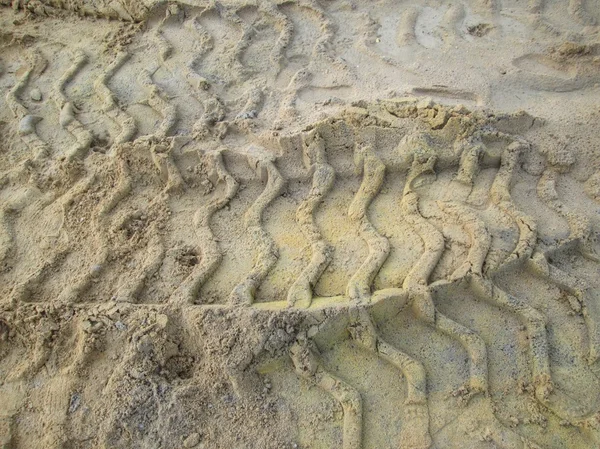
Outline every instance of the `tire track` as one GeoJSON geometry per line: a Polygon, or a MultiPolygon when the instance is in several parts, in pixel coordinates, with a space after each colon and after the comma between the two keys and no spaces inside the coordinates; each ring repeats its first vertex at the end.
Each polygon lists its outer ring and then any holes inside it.
{"type": "Polygon", "coordinates": [[[204,56],[215,49],[213,39],[208,32],[204,29],[199,20],[201,16],[206,10],[205,8],[201,13],[186,21],[184,26],[197,35],[197,41],[200,47],[198,54],[194,56],[188,65],[186,66],[188,79],[191,84],[190,78],[197,78],[195,83],[191,83],[197,90],[203,90],[205,91],[209,89],[210,84],[206,78],[196,71],[196,67],[200,64],[204,56]]]}
{"type": "Polygon", "coordinates": [[[492,241],[491,237],[484,222],[467,206],[456,202],[447,202],[437,201],[438,207],[455,221],[460,223],[469,236],[471,241],[471,245],[468,254],[464,263],[460,266],[449,276],[448,281],[453,282],[459,280],[467,276],[473,275],[479,277],[483,276],[483,265],[490,249],[492,241]]]}
{"type": "Polygon", "coordinates": [[[234,289],[230,296],[230,302],[234,305],[249,305],[253,303],[255,292],[277,261],[279,257],[278,250],[274,241],[271,237],[262,227],[262,215],[267,206],[282,193],[285,187],[285,181],[275,166],[275,158],[262,149],[255,147],[249,147],[247,155],[249,164],[266,184],[265,188],[244,216],[244,227],[254,242],[257,249],[257,254],[253,268],[246,276],[234,289]]]}
{"type": "Polygon", "coordinates": [[[596,20],[592,17],[588,11],[584,0],[569,0],[568,8],[569,14],[570,14],[583,25],[591,26],[596,24],[596,20]]]}
{"type": "MultiPolygon", "coordinates": [[[[400,436],[400,447],[410,449],[429,448],[432,443],[429,428],[429,409],[428,404],[426,374],[425,369],[421,363],[386,342],[379,334],[367,310],[361,307],[350,312],[351,316],[349,330],[351,338],[367,350],[374,353],[394,366],[406,377],[407,386],[406,399],[404,404],[402,430],[400,436]]],[[[408,295],[404,293],[405,301],[409,300],[408,295]]]]}
{"type": "Polygon", "coordinates": [[[274,45],[274,47],[270,54],[270,59],[276,67],[275,78],[279,75],[283,67],[286,56],[286,50],[292,41],[294,33],[294,27],[293,23],[284,13],[280,11],[277,5],[269,1],[261,1],[259,4],[259,11],[263,12],[266,15],[271,17],[278,28],[280,33],[278,38],[274,45]]]}
{"type": "Polygon", "coordinates": [[[584,215],[573,211],[568,205],[561,201],[556,190],[556,183],[559,177],[558,168],[548,168],[543,173],[537,185],[537,192],[542,201],[552,210],[567,221],[570,230],[569,237],[564,241],[559,243],[557,248],[551,251],[553,252],[574,247],[586,258],[595,262],[599,262],[600,260],[594,253],[593,246],[590,237],[592,231],[592,227],[590,219],[584,215]]]}
{"type": "MultiPolygon", "coordinates": [[[[42,163],[50,153],[50,146],[40,138],[36,130],[36,125],[42,118],[38,116],[30,115],[28,110],[21,102],[19,97],[28,84],[34,72],[41,74],[45,70],[47,63],[40,54],[35,53],[29,57],[29,67],[12,89],[6,93],[6,102],[14,117],[18,122],[18,133],[21,139],[33,154],[33,158],[27,160],[3,175],[1,183],[3,187],[12,179],[26,172],[33,163],[42,163]]],[[[6,261],[15,251],[14,231],[12,224],[15,214],[26,205],[8,200],[0,203],[0,266],[0,270],[4,270],[6,261]]]]}
{"type": "MultiPolygon", "coordinates": [[[[105,269],[109,254],[108,248],[103,237],[106,230],[104,220],[104,215],[98,214],[94,219],[92,225],[95,231],[94,236],[95,243],[97,244],[97,251],[94,255],[92,264],[86,269],[84,273],[78,276],[62,290],[57,299],[59,303],[65,305],[74,304],[80,302],[83,296],[92,286],[95,280],[97,280],[105,269]]],[[[84,194],[98,180],[94,174],[91,174],[82,180],[82,188],[74,192],[72,196],[67,197],[68,202],[65,202],[65,217],[67,213],[67,205],[73,202],[74,197],[84,194]]],[[[101,211],[106,209],[106,205],[100,204],[98,209],[101,211]]],[[[74,251],[73,246],[67,250],[69,254],[74,251]]],[[[113,202],[112,198],[108,197],[105,202],[113,202]]]]}
{"type": "Polygon", "coordinates": [[[4,271],[5,267],[4,266],[6,260],[12,253],[14,249],[14,241],[12,221],[11,218],[13,210],[9,205],[3,204],[0,208],[0,270],[4,271]]]}
{"type": "Polygon", "coordinates": [[[316,350],[316,348],[312,348],[306,342],[303,344],[297,344],[292,347],[290,351],[290,355],[298,374],[312,384],[319,387],[328,393],[339,402],[342,407],[344,413],[343,420],[343,449],[362,449],[362,416],[363,412],[362,399],[359,392],[353,387],[342,380],[334,376],[327,371],[319,360],[316,350]]]}
{"type": "Polygon", "coordinates": [[[419,10],[415,6],[410,6],[402,11],[398,25],[396,40],[398,46],[409,46],[417,43],[416,34],[416,25],[419,14],[419,10]]]}
{"type": "MultiPolygon", "coordinates": [[[[199,21],[199,17],[211,8],[207,7],[197,15],[182,24],[183,17],[174,24],[169,15],[159,23],[159,27],[154,30],[154,37],[161,52],[161,66],[170,73],[172,78],[178,78],[178,73],[183,72],[183,77],[190,88],[186,93],[190,95],[202,106],[203,112],[201,117],[195,125],[193,130],[204,136],[215,123],[225,118],[225,109],[217,97],[209,92],[211,87],[210,82],[196,71],[196,67],[200,64],[201,58],[214,49],[213,39],[203,27],[199,21]],[[162,30],[169,25],[178,27],[182,26],[198,36],[200,44],[200,54],[192,58],[191,62],[185,63],[182,68],[172,57],[179,55],[174,46],[162,30]]],[[[174,16],[179,19],[179,15],[174,16]]]]}
{"type": "MultiPolygon", "coordinates": [[[[481,139],[468,140],[467,148],[451,156],[453,132],[443,120],[430,130],[435,139],[426,153],[411,152],[412,167],[401,202],[404,217],[422,240],[425,250],[406,276],[402,288],[370,292],[373,279],[386,260],[390,245],[368,220],[367,211],[391,167],[405,174],[404,156],[388,165],[387,147],[359,150],[356,165],[363,168],[363,182],[348,211],[369,247],[369,256],[349,282],[346,297],[317,299],[312,309],[321,308],[326,318],[334,306],[350,314],[350,336],[357,344],[395,366],[407,378],[407,404],[399,413],[402,447],[429,447],[430,441],[426,373],[420,362],[391,346],[381,336],[367,306],[355,308],[348,299],[381,304],[396,300],[400,309],[411,303],[420,320],[460,342],[469,355],[469,381],[463,393],[468,395],[487,392],[486,347],[476,333],[435,311],[434,294],[446,284],[466,279],[482,299],[508,311],[525,323],[529,341],[529,356],[538,402],[560,417],[583,428],[586,416],[576,411],[551,385],[550,350],[545,314],[501,289],[494,281],[495,273],[525,266],[575,297],[583,312],[590,336],[590,363],[597,361],[600,342],[593,308],[598,302],[592,286],[551,264],[550,254],[575,247],[579,252],[587,251],[591,220],[571,210],[558,196],[554,183],[562,173],[549,168],[538,183],[538,194],[550,208],[568,221],[571,234],[567,240],[545,252],[538,247],[535,221],[517,208],[511,195],[511,182],[520,169],[520,154],[536,148],[515,138],[502,154],[499,170],[489,193],[492,206],[511,219],[519,229],[519,240],[501,267],[484,266],[491,244],[490,234],[477,212],[458,202],[438,202],[438,208],[462,226],[471,241],[466,259],[445,281],[431,284],[431,275],[444,254],[445,238],[425,217],[418,202],[432,197],[421,193],[418,177],[427,172],[435,173],[436,154],[445,154],[444,170],[458,166],[457,181],[472,186],[487,148],[481,139]]],[[[121,109],[109,86],[111,79],[130,58],[124,51],[106,68],[93,85],[107,115],[121,128],[108,155],[115,158],[107,173],[119,173],[118,184],[94,208],[96,238],[86,237],[83,251],[72,234],[67,245],[52,252],[15,288],[13,298],[30,302],[48,279],[65,270],[65,258],[77,249],[86,253],[80,259],[93,259],[94,273],[76,277],[60,299],[75,303],[109,265],[109,227],[117,207],[128,195],[134,197],[132,169],[118,146],[135,138],[135,120],[121,109]]],[[[322,135],[305,136],[306,169],[312,170],[312,189],[298,207],[296,219],[312,249],[310,260],[288,293],[288,303],[298,308],[311,305],[313,288],[332,259],[333,247],[325,241],[313,216],[335,182],[335,172],[346,148],[337,145],[338,131],[327,131],[335,149],[329,154],[322,135]]],[[[194,221],[196,245],[203,258],[171,296],[172,304],[193,304],[201,287],[220,265],[224,254],[211,228],[211,218],[237,194],[238,183],[223,164],[221,149],[202,156],[212,168],[209,178],[220,194],[196,200],[194,221]]],[[[256,258],[252,269],[231,293],[231,303],[252,304],[256,290],[278,261],[278,249],[263,225],[264,214],[283,189],[286,181],[277,168],[276,159],[252,148],[248,163],[267,186],[245,214],[244,227],[255,247],[256,258]]],[[[173,203],[187,186],[177,167],[189,160],[177,150],[176,140],[168,138],[183,114],[153,79],[155,73],[151,69],[140,75],[140,84],[150,94],[148,105],[163,117],[155,134],[137,144],[148,150],[164,181],[160,192],[141,213],[173,203]]],[[[201,77],[205,56],[214,49],[213,39],[195,18],[184,24],[198,31],[199,51],[185,76],[203,106],[202,123],[226,128],[258,111],[262,101],[277,103],[280,97],[264,99],[262,87],[251,87],[237,100],[226,100],[232,88],[201,77]],[[242,104],[234,122],[225,121],[230,110],[242,104]]],[[[344,410],[344,448],[358,448],[363,444],[360,392],[326,371],[313,347],[300,345],[292,357],[300,375],[338,399],[344,410]]],[[[298,91],[311,86],[316,58],[332,60],[336,30],[327,12],[315,2],[302,2],[293,12],[303,21],[314,18],[323,25],[309,51],[313,61],[303,62],[283,96],[284,107],[294,107],[298,91]]],[[[116,296],[127,301],[142,301],[151,277],[161,269],[171,230],[148,225],[142,248],[134,248],[142,266],[121,279],[116,296]]],[[[217,3],[200,11],[218,12],[221,25],[242,33],[221,60],[231,58],[235,72],[229,84],[241,81],[254,84],[242,62],[254,37],[256,22],[248,22],[239,8],[223,9],[217,3]]],[[[279,9],[290,1],[276,4],[263,2],[251,7],[261,20],[271,20],[279,33],[270,55],[279,74],[287,60],[287,49],[295,33],[292,19],[279,9]]],[[[87,61],[76,53],[72,65],[55,88],[54,99],[61,111],[61,123],[78,141],[72,159],[83,157],[84,129],[77,128],[77,112],[64,91],[87,61]]],[[[9,93],[22,139],[43,158],[50,148],[36,134],[37,117],[32,115],[18,99],[36,74],[32,67],[9,93]]],[[[176,75],[183,53],[169,39],[166,21],[143,36],[153,36],[163,66],[176,75]]],[[[48,193],[57,195],[65,215],[73,198],[100,182],[101,172],[90,172],[59,197],[60,186],[48,193]]],[[[452,110],[412,107],[415,113],[399,119],[422,121],[425,127],[446,113],[457,121],[468,120],[452,110]]],[[[446,10],[441,32],[451,36],[466,13],[461,4],[446,10]]],[[[261,135],[241,126],[228,136],[236,145],[249,135],[253,141],[274,143],[281,136],[261,135]]],[[[376,127],[384,134],[393,126],[365,108],[364,121],[355,126],[376,127]]],[[[407,45],[417,44],[417,16],[412,24],[397,27],[399,42],[407,34],[407,45]]],[[[0,209],[0,224],[9,222],[16,208],[0,209]]],[[[484,129],[489,123],[479,116],[467,126],[484,129]]],[[[37,371],[47,359],[35,352],[33,358],[37,371]]],[[[124,221],[138,217],[133,214],[125,214],[124,221]]],[[[225,136],[218,130],[208,138],[225,136]]],[[[508,137],[495,137],[494,144],[508,137]]],[[[234,242],[239,236],[224,236],[234,242]]],[[[51,343],[43,340],[40,347],[51,343]]]]}
{"type": "MultiPolygon", "coordinates": [[[[537,185],[537,194],[547,206],[568,222],[570,232],[568,238],[545,251],[536,249],[530,261],[529,265],[537,275],[565,290],[576,298],[585,320],[589,339],[589,350],[588,359],[590,364],[596,363],[600,358],[600,305],[597,294],[589,283],[552,265],[549,260],[554,254],[572,248],[576,249],[583,257],[594,262],[599,261],[590,240],[590,235],[592,230],[590,219],[582,214],[573,211],[560,199],[556,190],[556,183],[559,173],[560,167],[546,168],[537,185]]],[[[563,171],[567,168],[563,167],[563,171]]]]}
{"type": "MultiPolygon", "coordinates": [[[[153,33],[152,37],[155,43],[159,53],[161,60],[163,64],[173,55],[174,49],[170,42],[166,38],[160,28],[156,28],[153,33]]],[[[165,20],[161,21],[161,26],[164,24],[165,20]]]]}
{"type": "Polygon", "coordinates": [[[308,307],[312,300],[314,288],[322,274],[332,260],[334,248],[322,236],[316,223],[314,215],[321,202],[333,186],[335,179],[335,172],[332,166],[327,163],[325,141],[319,133],[315,131],[303,137],[305,167],[313,171],[311,190],[298,208],[296,214],[297,220],[306,239],[310,242],[312,254],[310,262],[302,271],[298,278],[291,286],[287,297],[288,305],[298,307],[308,307]]]}
{"type": "Polygon", "coordinates": [[[375,277],[389,255],[390,245],[387,238],[379,234],[368,218],[367,214],[368,206],[377,195],[382,187],[385,175],[385,166],[374,153],[372,147],[366,146],[355,150],[355,161],[363,175],[363,180],[360,187],[349,208],[348,217],[358,225],[360,234],[369,247],[369,255],[358,270],[350,279],[346,293],[352,301],[361,302],[369,301],[371,294],[371,286],[375,277]]]}
{"type": "Polygon", "coordinates": [[[124,64],[130,59],[131,55],[126,52],[122,51],[118,53],[113,61],[96,80],[94,84],[97,94],[102,102],[102,110],[107,115],[121,128],[121,132],[114,138],[114,144],[118,145],[130,141],[134,138],[137,131],[137,127],[134,119],[126,112],[122,110],[117,101],[115,96],[109,88],[109,82],[124,64]]]}
{"type": "Polygon", "coordinates": [[[249,71],[243,64],[243,57],[244,53],[252,43],[252,39],[256,33],[255,27],[247,23],[239,17],[238,12],[230,8],[221,6],[216,8],[222,19],[231,24],[240,31],[240,36],[235,44],[230,56],[230,68],[234,71],[236,79],[243,79],[248,77],[249,71]]]}
{"type": "Polygon", "coordinates": [[[139,270],[135,270],[135,274],[133,280],[129,279],[121,284],[118,288],[116,293],[116,297],[119,302],[124,302],[137,303],[148,282],[154,275],[158,273],[162,265],[166,255],[165,245],[157,227],[151,225],[147,230],[150,235],[145,254],[142,266],[139,270]]]}
{"type": "MultiPolygon", "coordinates": [[[[546,328],[547,320],[543,314],[520,299],[509,294],[496,285],[493,280],[480,275],[483,262],[489,249],[491,240],[485,226],[473,213],[462,206],[450,203],[440,207],[462,226],[471,237],[471,249],[464,264],[455,271],[449,278],[451,282],[468,275],[473,289],[482,299],[515,315],[525,324],[529,337],[529,356],[532,369],[535,398],[563,419],[576,420],[580,418],[575,406],[563,395],[559,397],[553,388],[550,366],[548,337],[546,328]],[[475,273],[472,267],[476,267],[475,273]]],[[[490,191],[492,201],[511,217],[524,217],[513,204],[510,193],[510,184],[521,150],[526,148],[521,141],[509,145],[503,154],[501,165],[490,191]]],[[[517,262],[523,265],[530,257],[531,251],[520,258],[509,256],[507,264],[517,262]]],[[[514,253],[523,245],[523,241],[529,241],[531,230],[530,226],[526,226],[528,234],[525,238],[520,235],[514,253]]],[[[527,218],[528,222],[535,224],[531,218],[527,218]]]]}
{"type": "Polygon", "coordinates": [[[151,211],[156,211],[156,216],[145,230],[146,243],[143,262],[140,268],[135,270],[135,275],[121,283],[118,287],[116,295],[118,300],[126,302],[138,302],[139,297],[151,279],[158,273],[164,262],[166,255],[165,243],[160,229],[161,213],[169,210],[169,200],[173,197],[182,193],[186,187],[181,175],[172,158],[173,153],[179,150],[183,144],[187,142],[187,139],[170,138],[168,143],[159,142],[150,144],[150,152],[153,163],[164,179],[164,183],[160,191],[149,203],[146,207],[141,210],[131,211],[121,218],[116,227],[121,230],[134,220],[139,220],[143,216],[151,216],[151,211]]]}
{"type": "MultiPolygon", "coordinates": [[[[280,8],[287,5],[295,5],[299,11],[303,11],[314,16],[319,24],[319,34],[314,43],[311,49],[311,54],[309,66],[313,65],[317,60],[322,59],[331,63],[339,64],[338,59],[330,54],[330,50],[335,34],[335,25],[324,9],[315,0],[301,0],[298,2],[287,0],[279,0],[276,5],[280,8]]],[[[280,37],[281,43],[288,46],[294,38],[294,33],[297,32],[292,21],[289,17],[284,22],[283,31],[280,37]]]]}
{"type": "Polygon", "coordinates": [[[413,228],[423,241],[425,249],[423,254],[410,271],[403,283],[403,287],[410,295],[416,317],[462,344],[469,356],[469,382],[460,390],[469,397],[475,394],[486,394],[488,387],[487,358],[487,351],[484,341],[474,332],[442,314],[436,309],[432,295],[427,286],[430,275],[440,259],[445,247],[445,243],[443,235],[421,215],[418,206],[418,195],[414,192],[410,191],[404,194],[402,201],[402,209],[405,219],[413,228]]]}
{"type": "Polygon", "coordinates": [[[378,52],[373,48],[374,44],[378,42],[378,31],[381,27],[381,24],[368,13],[365,13],[361,16],[362,22],[360,26],[362,30],[362,38],[355,44],[358,50],[370,57],[382,62],[392,67],[400,67],[399,63],[390,57],[382,54],[378,52]]]}
{"type": "MultiPolygon", "coordinates": [[[[311,82],[319,76],[323,76],[328,79],[332,76],[329,68],[335,67],[336,71],[347,72],[347,63],[337,56],[331,54],[331,50],[336,28],[332,20],[323,8],[317,2],[310,0],[304,0],[297,2],[284,0],[276,2],[279,9],[287,8],[284,13],[289,24],[282,33],[281,40],[286,43],[286,50],[281,53],[286,62],[284,66],[279,65],[277,72],[278,76],[285,68],[289,68],[288,72],[292,73],[286,87],[281,90],[282,97],[278,105],[279,113],[279,119],[275,126],[279,127],[281,123],[288,121],[297,115],[296,105],[301,91],[311,87],[311,82]],[[310,30],[304,33],[304,28],[314,21],[318,22],[318,31],[310,30]],[[295,47],[300,44],[307,38],[311,40],[311,44],[305,43],[301,51],[295,47]],[[306,55],[304,48],[310,46],[310,55],[306,55]]],[[[339,87],[337,80],[333,84],[339,87]]]]}
{"type": "Polygon", "coordinates": [[[155,132],[148,137],[158,140],[163,140],[170,135],[177,123],[178,118],[176,107],[165,98],[166,96],[158,86],[154,82],[152,78],[153,74],[157,71],[159,67],[152,69],[142,69],[138,77],[138,82],[142,88],[144,88],[148,95],[147,100],[147,104],[159,114],[163,119],[161,123],[157,126],[155,132]]]}
{"type": "Polygon", "coordinates": [[[543,279],[557,286],[575,297],[578,303],[575,307],[577,311],[582,311],[585,320],[589,341],[588,362],[595,365],[600,359],[600,327],[598,322],[600,315],[600,311],[597,291],[588,283],[554,266],[540,253],[536,253],[529,262],[529,266],[533,272],[543,279]]]}
{"type": "MultiPolygon", "coordinates": [[[[71,284],[64,288],[59,295],[58,301],[63,304],[72,304],[80,302],[84,294],[88,292],[106,271],[110,263],[110,258],[112,253],[109,242],[110,218],[112,212],[122,200],[126,198],[132,191],[132,185],[130,173],[127,163],[123,156],[124,147],[117,145],[112,148],[112,160],[108,163],[117,168],[119,181],[113,190],[108,192],[103,200],[99,202],[92,217],[91,225],[93,230],[92,240],[96,249],[93,255],[92,263],[86,271],[75,278],[71,284]]],[[[67,197],[63,204],[65,217],[67,213],[66,206],[74,201],[75,197],[83,194],[97,181],[101,182],[105,180],[94,174],[89,174],[83,181],[83,187],[67,197]]],[[[65,255],[76,250],[72,247],[67,249],[65,255]]]]}
{"type": "MultiPolygon", "coordinates": [[[[236,85],[242,85],[246,84],[250,81],[250,86],[239,98],[227,103],[227,105],[236,107],[238,111],[234,116],[233,124],[237,124],[242,127],[244,126],[242,122],[246,119],[252,119],[256,117],[262,109],[263,97],[262,76],[254,70],[244,65],[244,55],[253,43],[253,40],[257,34],[256,21],[250,24],[240,17],[240,11],[249,6],[245,5],[238,9],[222,8],[219,9],[219,14],[229,23],[240,30],[240,36],[234,46],[231,57],[232,61],[231,66],[234,70],[234,80],[227,84],[236,85]]],[[[261,11],[259,5],[251,7],[260,15],[261,11]]],[[[223,135],[227,131],[223,131],[219,134],[223,135]]],[[[225,127],[229,126],[226,122],[225,127]]]]}
{"type": "Polygon", "coordinates": [[[330,54],[330,50],[334,39],[335,39],[335,27],[331,19],[316,0],[301,0],[299,3],[304,9],[310,12],[317,17],[317,20],[320,24],[320,35],[315,42],[312,51],[311,63],[320,57],[324,58],[331,63],[341,65],[341,68],[345,68],[345,64],[341,64],[338,58],[330,54]]]}
{"type": "MultiPolygon", "coordinates": [[[[228,84],[250,84],[246,91],[236,98],[231,100],[222,100],[220,95],[210,92],[212,88],[207,80],[202,93],[198,95],[198,101],[203,105],[203,114],[199,121],[194,125],[194,129],[202,136],[211,135],[220,139],[224,138],[231,127],[238,130],[247,131],[249,126],[245,121],[256,118],[260,112],[264,101],[263,86],[263,81],[255,79],[248,83],[250,79],[250,70],[240,62],[240,71],[247,75],[237,77],[237,81],[228,84]]],[[[223,92],[223,96],[227,96],[228,92],[223,92]]],[[[248,39],[248,47],[252,40],[248,39]]]]}
{"type": "Polygon", "coordinates": [[[548,346],[545,326],[546,318],[535,309],[519,299],[510,295],[501,289],[491,280],[484,278],[482,269],[485,258],[491,246],[491,238],[484,223],[468,206],[454,202],[439,202],[440,208],[466,231],[471,241],[471,248],[464,263],[449,276],[448,280],[437,283],[443,285],[465,279],[469,280],[471,287],[483,300],[517,315],[526,324],[530,342],[530,354],[535,388],[535,397],[541,402],[540,396],[544,398],[544,404],[549,405],[548,396],[552,390],[550,376],[550,368],[547,350],[548,346]]]}
{"type": "Polygon", "coordinates": [[[43,367],[49,359],[52,354],[52,348],[55,338],[56,325],[52,326],[52,318],[47,315],[44,310],[36,310],[27,309],[18,311],[29,317],[28,321],[17,337],[18,341],[30,351],[30,357],[17,367],[16,371],[10,371],[6,377],[6,382],[10,382],[23,381],[36,375],[43,367]],[[50,331],[42,332],[44,328],[48,329],[50,327],[55,327],[50,331]],[[33,336],[34,341],[31,345],[31,336],[33,336]]]}
{"type": "Polygon", "coordinates": [[[515,248],[509,256],[505,259],[497,270],[504,269],[519,265],[530,258],[536,245],[537,237],[537,225],[533,219],[516,208],[511,198],[510,192],[513,176],[518,164],[521,153],[530,147],[525,143],[521,142],[512,142],[503,153],[501,159],[501,165],[499,170],[490,189],[490,197],[492,201],[498,208],[515,222],[519,231],[519,237],[515,248]]]}
{"type": "Polygon", "coordinates": [[[239,185],[235,179],[227,170],[223,161],[222,150],[216,150],[203,155],[214,185],[225,183],[225,194],[213,198],[207,204],[200,207],[196,212],[193,223],[202,256],[201,262],[195,267],[192,272],[182,283],[172,295],[172,302],[176,304],[194,304],[201,287],[216,270],[223,258],[223,254],[210,226],[210,222],[214,213],[228,205],[229,201],[236,195],[239,185]]]}
{"type": "MultiPolygon", "coordinates": [[[[214,129],[216,125],[223,121],[226,117],[227,112],[225,106],[218,96],[212,92],[213,88],[207,76],[202,73],[200,69],[203,61],[209,54],[215,50],[215,46],[214,39],[205,28],[200,21],[202,15],[213,10],[211,7],[207,7],[184,23],[184,27],[193,32],[196,37],[195,46],[200,46],[196,54],[189,63],[184,66],[184,76],[191,88],[191,94],[198,102],[202,107],[203,111],[201,117],[194,125],[194,129],[200,136],[204,136],[214,133],[219,137],[223,136],[225,131],[220,129],[214,129]]],[[[168,65],[172,74],[179,68],[172,68],[168,65]]]]}
{"type": "Polygon", "coordinates": [[[454,44],[457,39],[461,38],[460,27],[466,16],[465,8],[463,4],[454,4],[449,6],[443,17],[439,29],[435,31],[440,37],[440,38],[445,44],[447,46],[454,44]]]}
{"type": "Polygon", "coordinates": [[[21,102],[19,97],[30,81],[33,73],[42,74],[45,70],[47,66],[47,61],[38,53],[34,53],[30,58],[29,69],[25,72],[12,89],[7,92],[6,101],[15,118],[19,121],[18,128],[18,132],[22,140],[34,154],[33,161],[41,161],[49,155],[50,149],[49,145],[41,139],[37,133],[36,126],[42,119],[38,116],[30,115],[28,110],[21,102]]]}
{"type": "MultiPolygon", "coordinates": [[[[41,263],[41,267],[38,268],[22,282],[15,285],[11,293],[11,303],[16,304],[30,301],[36,290],[42,287],[50,273],[60,268],[65,259],[74,249],[68,245],[60,247],[41,263]]],[[[56,200],[62,213],[62,221],[64,225],[69,207],[78,196],[82,195],[86,192],[93,186],[97,179],[94,174],[88,175],[78,180],[61,195],[51,196],[49,201],[46,201],[39,204],[39,210],[42,211],[56,200]]],[[[66,295],[67,288],[60,294],[64,301],[74,301],[66,295]]]]}
{"type": "Polygon", "coordinates": [[[84,127],[82,123],[78,121],[76,117],[77,111],[74,105],[67,97],[64,92],[66,86],[88,62],[88,56],[81,50],[74,51],[72,64],[70,67],[56,83],[53,90],[52,96],[60,112],[59,119],[60,126],[65,129],[75,138],[77,142],[74,146],[70,148],[65,156],[67,161],[71,161],[84,157],[92,144],[93,136],[91,132],[84,127]]]}
{"type": "MultiPolygon", "coordinates": [[[[537,401],[545,406],[558,416],[570,422],[580,422],[582,417],[576,404],[564,395],[554,389],[551,375],[547,329],[547,318],[540,312],[522,300],[509,294],[496,285],[492,279],[480,276],[470,276],[471,284],[479,296],[486,301],[510,312],[518,317],[520,321],[524,323],[529,337],[529,354],[533,377],[534,395],[537,401]]],[[[520,233],[516,248],[499,269],[504,270],[507,264],[516,264],[523,266],[529,261],[534,250],[537,235],[535,231],[537,227],[533,219],[518,211],[512,201],[510,191],[511,180],[517,165],[520,153],[529,146],[522,142],[512,142],[503,153],[500,168],[490,190],[491,201],[498,206],[517,223],[520,233]]]]}
{"type": "Polygon", "coordinates": [[[480,139],[472,139],[475,141],[462,141],[455,143],[455,148],[461,153],[459,167],[455,180],[472,188],[475,179],[479,171],[479,165],[481,158],[485,152],[485,147],[480,141],[480,139]]]}

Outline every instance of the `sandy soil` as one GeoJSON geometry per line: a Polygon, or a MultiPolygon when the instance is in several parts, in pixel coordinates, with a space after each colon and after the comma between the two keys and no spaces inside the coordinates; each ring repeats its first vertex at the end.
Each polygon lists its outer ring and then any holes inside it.
{"type": "Polygon", "coordinates": [[[600,26],[600,3],[596,0],[465,1],[247,0],[161,2],[153,0],[0,0],[0,407],[0,448],[236,448],[568,449],[600,447],[600,26]]]}

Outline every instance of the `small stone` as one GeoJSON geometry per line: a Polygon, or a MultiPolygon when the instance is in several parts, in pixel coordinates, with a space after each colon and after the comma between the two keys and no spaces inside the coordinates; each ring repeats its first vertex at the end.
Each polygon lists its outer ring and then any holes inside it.
{"type": "Polygon", "coordinates": [[[33,101],[38,101],[38,102],[42,100],[42,95],[41,91],[37,88],[33,88],[30,93],[30,96],[33,101]]]}
{"type": "Polygon", "coordinates": [[[78,393],[74,393],[71,397],[69,406],[68,413],[74,413],[79,407],[81,401],[81,397],[78,393]]]}
{"type": "Polygon", "coordinates": [[[466,114],[470,113],[469,109],[464,105],[462,104],[458,104],[451,110],[454,112],[460,114],[466,114]]]}
{"type": "Polygon", "coordinates": [[[183,442],[183,446],[186,448],[192,448],[198,445],[200,441],[200,435],[197,433],[191,433],[183,442]]]}
{"type": "Polygon", "coordinates": [[[238,114],[236,118],[242,120],[249,119],[253,119],[257,117],[258,113],[256,110],[251,110],[249,111],[238,114]]]}
{"type": "Polygon", "coordinates": [[[106,317],[107,315],[110,319],[114,321],[118,321],[120,317],[120,310],[119,308],[115,306],[106,311],[106,317]]]}
{"type": "Polygon", "coordinates": [[[42,120],[42,118],[37,116],[27,115],[20,121],[19,126],[19,133],[22,137],[36,132],[35,127],[38,122],[42,120]]]}
{"type": "Polygon", "coordinates": [[[167,326],[168,322],[168,316],[164,314],[158,314],[156,317],[156,322],[160,328],[164,328],[163,329],[167,326]]]}
{"type": "Polygon", "coordinates": [[[145,354],[146,355],[150,355],[152,352],[154,348],[152,341],[148,335],[146,335],[141,338],[140,339],[137,344],[137,350],[141,353],[145,354]]]}
{"type": "Polygon", "coordinates": [[[59,120],[61,127],[65,128],[72,123],[75,119],[75,110],[73,106],[70,102],[66,102],[61,109],[59,120]]]}
{"type": "Polygon", "coordinates": [[[426,97],[417,102],[417,107],[419,109],[425,109],[432,108],[434,105],[433,99],[429,97],[426,97]]]}
{"type": "Polygon", "coordinates": [[[317,326],[311,326],[308,331],[308,337],[311,338],[315,336],[319,331],[319,327],[317,326]]]}

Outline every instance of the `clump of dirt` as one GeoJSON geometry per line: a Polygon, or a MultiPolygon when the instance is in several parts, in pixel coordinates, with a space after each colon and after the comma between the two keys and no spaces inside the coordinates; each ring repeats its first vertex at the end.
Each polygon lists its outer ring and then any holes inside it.
{"type": "Polygon", "coordinates": [[[554,53],[562,57],[566,58],[571,57],[588,55],[593,52],[593,46],[589,45],[572,42],[565,42],[558,47],[551,50],[553,54],[554,53]]]}
{"type": "Polygon", "coordinates": [[[472,25],[467,28],[467,32],[471,35],[477,37],[482,37],[488,34],[495,27],[491,24],[487,23],[477,23],[479,24],[472,25]]]}

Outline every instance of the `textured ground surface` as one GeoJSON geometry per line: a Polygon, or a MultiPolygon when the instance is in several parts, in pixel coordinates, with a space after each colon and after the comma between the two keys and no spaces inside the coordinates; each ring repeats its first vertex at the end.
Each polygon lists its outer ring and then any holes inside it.
{"type": "Polygon", "coordinates": [[[597,0],[411,2],[338,0],[173,2],[118,0],[0,0],[0,245],[0,448],[217,448],[470,449],[592,448],[600,446],[600,163],[600,5],[597,0]]]}

